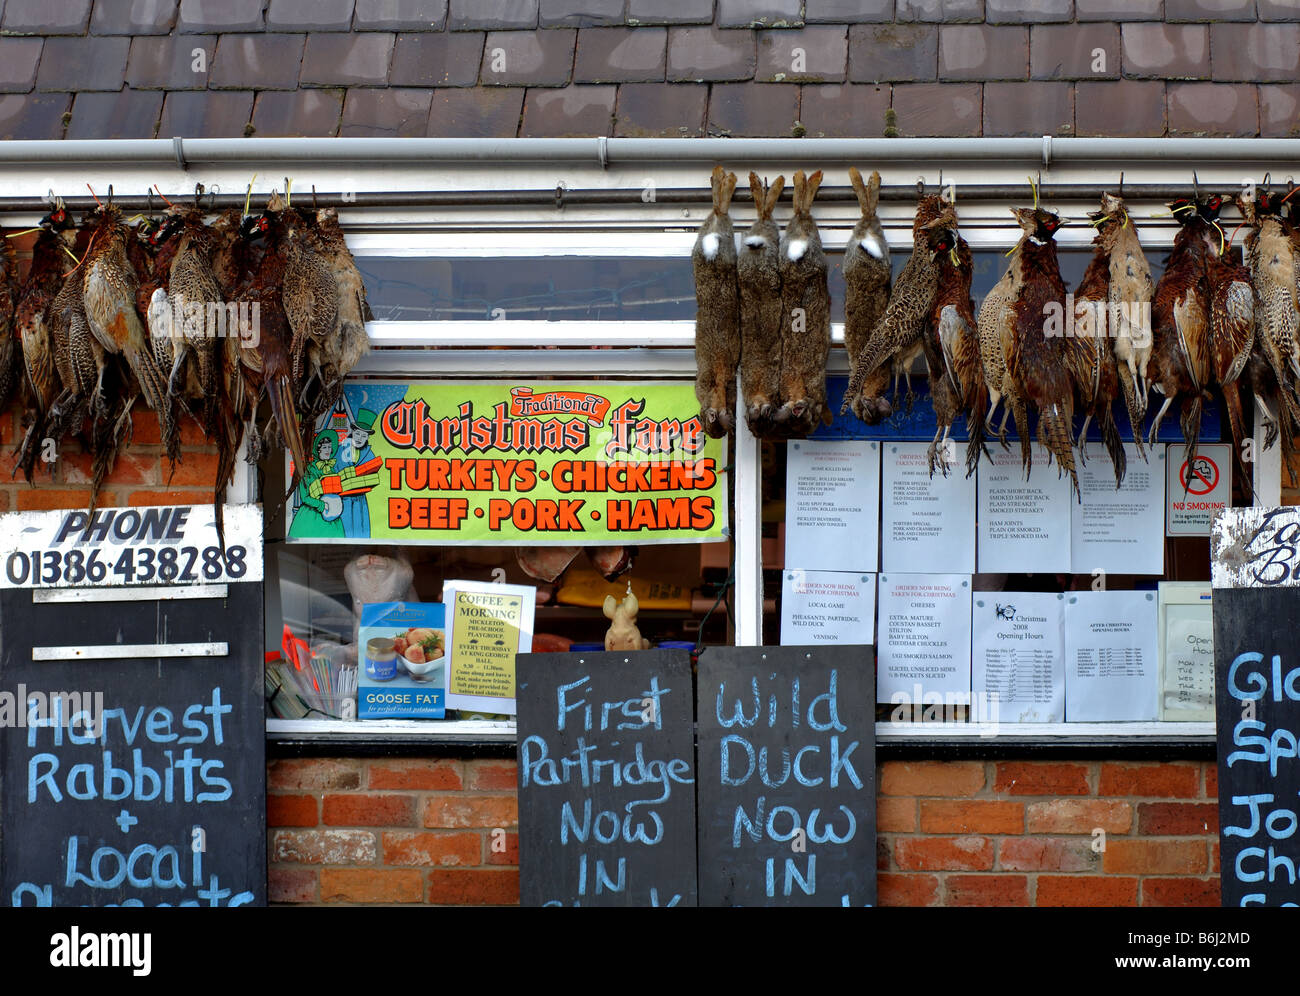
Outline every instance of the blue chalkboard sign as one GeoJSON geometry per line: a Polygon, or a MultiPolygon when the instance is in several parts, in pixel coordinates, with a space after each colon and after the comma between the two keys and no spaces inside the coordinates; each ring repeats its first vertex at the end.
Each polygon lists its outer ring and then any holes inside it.
{"type": "Polygon", "coordinates": [[[700,905],[709,906],[859,906],[876,904],[874,660],[870,646],[712,648],[702,651],[698,667],[698,849],[700,905]]]}
{"type": "Polygon", "coordinates": [[[623,653],[591,652],[517,655],[520,894],[524,906],[696,906],[695,829],[695,769],[692,730],[692,682],[690,653],[681,649],[623,653]]]}

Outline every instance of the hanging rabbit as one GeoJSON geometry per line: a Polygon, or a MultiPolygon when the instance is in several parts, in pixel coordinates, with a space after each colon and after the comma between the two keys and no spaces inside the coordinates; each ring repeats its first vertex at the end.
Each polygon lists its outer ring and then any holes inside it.
{"type": "Polygon", "coordinates": [[[701,407],[700,418],[706,434],[715,438],[725,436],[735,425],[736,371],[740,356],[739,305],[737,281],[737,258],[733,225],[728,212],[737,177],[716,165],[711,177],[713,209],[699,230],[692,254],[697,304],[695,347],[697,366],[696,396],[701,407]]]}
{"type": "MultiPolygon", "coordinates": [[[[850,379],[857,381],[856,366],[867,345],[870,335],[888,305],[891,280],[889,246],[877,214],[880,180],[879,172],[873,171],[866,185],[856,167],[850,167],[849,176],[861,209],[861,216],[851,235],[844,254],[843,269],[846,286],[845,311],[845,345],[851,366],[850,379]]],[[[874,371],[867,371],[862,390],[850,407],[854,414],[866,424],[875,424],[892,415],[892,407],[882,396],[891,374],[891,364],[882,364],[874,371]]]]}
{"type": "Polygon", "coordinates": [[[831,422],[830,413],[826,406],[825,375],[831,339],[828,267],[817,226],[811,215],[811,206],[822,179],[822,172],[818,171],[807,177],[799,170],[794,175],[793,215],[787,224],[779,249],[782,290],[782,357],[780,387],[781,405],[774,418],[779,432],[785,437],[802,438],[812,432],[820,421],[831,422]]]}
{"type": "Polygon", "coordinates": [[[749,429],[755,437],[764,438],[773,435],[773,417],[779,405],[780,379],[782,356],[782,293],[778,255],[780,234],[772,215],[784,186],[784,176],[778,176],[770,187],[765,186],[754,172],[750,172],[749,181],[758,216],[744,238],[737,266],[740,300],[740,329],[742,345],[740,359],[741,390],[749,429]]]}

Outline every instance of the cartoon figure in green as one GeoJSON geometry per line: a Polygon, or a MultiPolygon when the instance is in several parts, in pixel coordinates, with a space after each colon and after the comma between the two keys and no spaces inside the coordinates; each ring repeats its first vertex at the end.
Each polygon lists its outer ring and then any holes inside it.
{"type": "Polygon", "coordinates": [[[334,458],[339,445],[334,432],[322,431],[313,440],[313,453],[318,457],[303,470],[297,490],[300,505],[293,517],[288,535],[297,538],[345,538],[344,527],[342,520],[343,501],[340,495],[323,493],[318,499],[310,493],[310,485],[336,472],[334,458]]]}

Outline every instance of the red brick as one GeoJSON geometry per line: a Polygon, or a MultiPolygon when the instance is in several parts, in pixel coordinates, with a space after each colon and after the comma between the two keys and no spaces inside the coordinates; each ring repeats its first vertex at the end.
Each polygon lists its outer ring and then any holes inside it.
{"type": "Polygon", "coordinates": [[[946,881],[946,906],[1008,907],[1029,906],[1028,877],[1023,875],[948,875],[946,881]]]}
{"type": "Polygon", "coordinates": [[[477,870],[437,870],[428,873],[428,903],[442,905],[516,905],[519,901],[519,874],[518,870],[494,869],[477,870]]]}
{"type": "Polygon", "coordinates": [[[133,507],[146,506],[169,505],[211,504],[213,500],[213,491],[178,490],[170,489],[155,491],[134,491],[129,494],[128,504],[133,507]]]}
{"type": "Polygon", "coordinates": [[[288,795],[268,794],[267,799],[267,812],[268,826],[314,826],[318,824],[318,805],[316,797],[309,795],[288,795]]]}
{"type": "Polygon", "coordinates": [[[1217,800],[1219,795],[1218,791],[1217,764],[1212,762],[1204,765],[1205,786],[1203,794],[1205,798],[1217,800]]]}
{"type": "Polygon", "coordinates": [[[320,894],[323,902],[339,901],[365,903],[417,903],[423,900],[423,883],[421,871],[413,869],[321,869],[320,894]]]}
{"type": "Polygon", "coordinates": [[[485,863],[493,865],[518,865],[518,848],[519,836],[517,832],[499,832],[495,829],[486,836],[485,844],[487,851],[485,863]]]}
{"type": "Polygon", "coordinates": [[[1103,859],[1103,868],[1107,875],[1126,874],[1206,874],[1208,865],[1206,841],[1200,840],[1138,840],[1109,840],[1103,859]]]}
{"type": "Polygon", "coordinates": [[[1006,762],[997,764],[994,790],[1013,795],[1090,795],[1087,766],[1078,764],[1060,764],[1025,762],[1006,762]]]}
{"type": "Polygon", "coordinates": [[[482,840],[478,833],[385,832],[382,836],[383,860],[386,865],[476,866],[480,864],[482,855],[482,840]]]}
{"type": "Polygon", "coordinates": [[[423,816],[423,824],[427,827],[464,828],[495,828],[515,827],[518,823],[518,805],[516,796],[468,796],[447,795],[431,797],[426,801],[423,816]]]}
{"type": "Polygon", "coordinates": [[[368,787],[375,789],[442,790],[457,790],[463,788],[459,767],[454,761],[411,760],[374,761],[368,765],[368,787]]]}
{"type": "Polygon", "coordinates": [[[1024,832],[1025,822],[1024,804],[998,801],[956,800],[922,800],[920,806],[920,825],[922,833],[968,833],[1019,834],[1024,832]]]}
{"type": "Polygon", "coordinates": [[[415,824],[415,799],[406,795],[386,795],[360,794],[355,795],[326,795],[323,800],[322,823],[329,825],[354,826],[406,826],[415,824]]]}
{"type": "Polygon", "coordinates": [[[279,830],[274,833],[271,844],[271,860],[278,862],[343,865],[372,864],[377,860],[378,853],[375,835],[369,831],[351,830],[309,830],[299,831],[279,830]]]}
{"type": "Polygon", "coordinates": [[[938,905],[939,879],[933,875],[886,873],[877,876],[877,901],[881,907],[921,907],[938,905]]]}
{"type": "Polygon", "coordinates": [[[509,761],[473,761],[466,764],[466,788],[474,790],[505,791],[513,791],[517,789],[518,780],[516,763],[509,761]]]}
{"type": "Polygon", "coordinates": [[[1199,794],[1200,782],[1198,766],[1190,763],[1155,762],[1148,764],[1102,763],[1098,794],[1104,796],[1141,796],[1161,798],[1196,798],[1199,794]]]}
{"type": "Polygon", "coordinates": [[[937,762],[887,762],[882,766],[879,784],[881,795],[902,795],[963,797],[972,795],[982,789],[985,783],[985,768],[982,762],[937,762]]]}
{"type": "Polygon", "coordinates": [[[1218,834],[1218,803],[1145,803],[1138,806],[1138,827],[1141,834],[1152,836],[1205,835],[1218,834]]]}
{"type": "Polygon", "coordinates": [[[1050,906],[1071,907],[1128,907],[1137,905],[1138,879],[1124,877],[1039,875],[1037,881],[1035,905],[1042,907],[1050,906]]]}
{"type": "Polygon", "coordinates": [[[164,478],[167,484],[172,487],[197,486],[213,486],[217,474],[218,458],[216,454],[203,452],[187,452],[182,454],[173,472],[169,468],[164,471],[164,478]]]}
{"type": "MultiPolygon", "coordinates": [[[[118,454],[113,468],[105,477],[105,484],[156,485],[162,482],[158,455],[144,448],[134,447],[118,454]]],[[[59,455],[58,465],[63,483],[71,485],[88,485],[93,478],[93,456],[87,453],[63,451],[59,455]]]]}
{"type": "Polygon", "coordinates": [[[271,867],[268,871],[268,900],[272,903],[313,903],[317,900],[318,880],[317,869],[305,868],[289,868],[271,867]]]}
{"type": "Polygon", "coordinates": [[[357,789],[361,787],[361,766],[359,761],[335,759],[285,759],[273,761],[267,767],[267,788],[296,791],[330,789],[357,789]]]}
{"type": "Polygon", "coordinates": [[[985,837],[966,836],[962,837],[905,837],[897,839],[894,856],[898,867],[904,870],[952,870],[985,871],[992,868],[994,850],[992,841],[985,837]]]}
{"type": "Polygon", "coordinates": [[[1029,833],[1064,833],[1091,834],[1094,829],[1100,828],[1109,833],[1128,833],[1132,826],[1132,806],[1128,802],[1105,799],[1062,799],[1046,802],[1029,803],[1027,810],[1027,827],[1029,833]]]}
{"type": "MultiPolygon", "coordinates": [[[[160,428],[156,414],[141,402],[132,410],[132,420],[131,441],[132,445],[158,445],[161,441],[160,428]]],[[[180,440],[183,446],[198,446],[207,444],[206,437],[202,428],[193,418],[182,415],[180,421],[180,440]]]]}
{"type": "Polygon", "coordinates": [[[1029,836],[1003,839],[999,845],[998,867],[1005,870],[1077,872],[1095,870],[1101,866],[1101,854],[1091,850],[1091,840],[1052,838],[1029,836]]]}
{"type": "Polygon", "coordinates": [[[898,798],[882,797],[877,800],[877,829],[881,832],[912,832],[916,830],[917,822],[917,802],[915,798],[903,797],[898,798]]]}
{"type": "Polygon", "coordinates": [[[1211,845],[1210,872],[1214,874],[1220,874],[1220,839],[1213,839],[1211,845]]]}
{"type": "MultiPolygon", "coordinates": [[[[20,488],[16,494],[16,510],[86,509],[89,505],[89,489],[68,490],[38,486],[20,488]]],[[[117,505],[112,492],[101,491],[98,497],[97,507],[105,507],[117,505]]]]}
{"type": "Polygon", "coordinates": [[[1166,907],[1216,907],[1221,905],[1221,890],[1219,879],[1175,878],[1145,878],[1142,883],[1142,905],[1166,907]]]}

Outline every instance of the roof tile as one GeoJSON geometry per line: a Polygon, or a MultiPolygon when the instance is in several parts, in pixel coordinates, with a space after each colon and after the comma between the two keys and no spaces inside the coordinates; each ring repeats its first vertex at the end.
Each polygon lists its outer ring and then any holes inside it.
{"type": "Polygon", "coordinates": [[[297,87],[300,65],[303,59],[305,36],[301,34],[227,34],[220,37],[212,67],[210,86],[215,89],[250,89],[261,90],[282,89],[291,90],[297,87]]]}
{"type": "Polygon", "coordinates": [[[538,0],[450,0],[450,8],[447,25],[449,30],[472,30],[476,29],[493,30],[534,28],[538,25],[539,5],[538,0]]]}
{"type": "Polygon", "coordinates": [[[272,31],[349,31],[352,21],[354,0],[270,0],[265,16],[267,30],[272,31]]]}
{"type": "Polygon", "coordinates": [[[980,134],[982,127],[982,89],[979,83],[919,83],[894,85],[892,106],[896,114],[899,134],[906,137],[974,137],[980,134]]]}
{"type": "Polygon", "coordinates": [[[436,137],[517,137],[525,90],[520,87],[494,87],[486,88],[438,89],[434,91],[427,134],[436,137]]]}
{"type": "Polygon", "coordinates": [[[486,38],[479,79],[486,85],[529,86],[562,86],[568,83],[572,73],[577,31],[573,29],[557,29],[546,31],[524,31],[490,32],[486,38]]]}
{"type": "Polygon", "coordinates": [[[76,95],[72,109],[72,117],[65,136],[69,139],[150,139],[154,137],[163,101],[163,93],[156,91],[143,91],[124,89],[116,93],[80,93],[76,95]]]}
{"type": "Polygon", "coordinates": [[[1073,14],[1073,0],[985,0],[985,21],[991,24],[998,23],[1034,23],[1071,21],[1073,14]]]}
{"type": "Polygon", "coordinates": [[[1254,21],[1256,17],[1255,0],[1165,0],[1165,20],[1170,22],[1193,21],[1254,21]]]}
{"type": "Polygon", "coordinates": [[[931,25],[904,25],[855,25],[849,29],[849,81],[857,82],[912,81],[937,79],[938,28],[931,25]]]}
{"type": "Polygon", "coordinates": [[[179,0],[95,0],[90,25],[90,34],[165,35],[170,33],[176,23],[179,0]]]}
{"type": "Polygon", "coordinates": [[[898,22],[920,21],[925,22],[981,22],[984,17],[984,0],[898,0],[896,18],[898,22]]]}
{"type": "Polygon", "coordinates": [[[0,26],[7,33],[41,35],[80,35],[85,32],[90,15],[91,0],[7,0],[0,26]]]}
{"type": "Polygon", "coordinates": [[[983,137],[996,137],[1040,136],[1044,135],[1071,136],[1074,130],[1073,86],[1065,82],[1036,82],[990,82],[985,84],[983,98],[983,137]]]}
{"type": "Polygon", "coordinates": [[[627,19],[629,24],[708,24],[712,22],[713,14],[713,0],[628,0],[627,19]]]}
{"type": "Polygon", "coordinates": [[[251,91],[227,91],[207,93],[185,91],[166,93],[158,130],[159,138],[184,137],[244,137],[252,114],[254,96],[251,91]]]}
{"type": "Polygon", "coordinates": [[[585,27],[618,25],[624,23],[624,0],[540,0],[540,23],[542,27],[585,27]]]}
{"type": "Polygon", "coordinates": [[[756,49],[754,33],[750,31],[719,30],[713,27],[676,27],[669,30],[667,57],[667,76],[670,81],[726,81],[752,79],[756,64],[756,49]]]}
{"type": "Polygon", "coordinates": [[[617,87],[610,85],[576,85],[560,89],[529,89],[525,96],[520,135],[524,137],[573,137],[608,136],[612,130],[617,87]]]}
{"type": "Polygon", "coordinates": [[[941,80],[955,80],[1028,79],[1029,53],[1029,33],[1026,27],[975,25],[953,25],[940,28],[938,75],[941,80]]]}
{"type": "Polygon", "coordinates": [[[257,137],[331,137],[337,134],[343,102],[343,91],[339,89],[305,89],[296,91],[269,91],[258,94],[253,113],[253,123],[257,137]]]}
{"type": "Polygon", "coordinates": [[[1300,20],[1300,4],[1293,0],[1256,0],[1258,19],[1265,22],[1282,21],[1293,21],[1300,20]]]}
{"type": "Polygon", "coordinates": [[[1117,20],[1121,21],[1134,20],[1161,20],[1163,0],[1075,0],[1076,17],[1079,22],[1101,20],[1117,20]]]}
{"type": "Polygon", "coordinates": [[[1260,129],[1256,87],[1252,84],[1188,83],[1171,83],[1166,88],[1169,134],[1182,136],[1233,137],[1255,137],[1260,129]]]}
{"type": "Polygon", "coordinates": [[[447,0],[357,0],[353,23],[355,30],[422,31],[441,31],[447,22],[447,0]]]}
{"type": "Polygon", "coordinates": [[[72,95],[64,93],[46,93],[42,94],[12,94],[0,95],[0,140],[54,140],[62,138],[66,127],[63,118],[72,103],[72,95]]]}
{"type": "Polygon", "coordinates": [[[345,99],[340,135],[345,136],[372,137],[421,137],[426,134],[433,90],[425,89],[393,88],[382,89],[368,88],[349,89],[345,99]]]}
{"type": "Polygon", "coordinates": [[[1300,78],[1300,24],[1293,23],[1215,24],[1211,28],[1210,44],[1213,55],[1213,79],[1218,80],[1235,80],[1259,82],[1293,82],[1300,78]]]}
{"type": "Polygon", "coordinates": [[[888,84],[829,84],[802,86],[800,120],[810,138],[846,138],[881,137],[885,124],[885,113],[890,105],[891,93],[888,84]]]}
{"type": "Polygon", "coordinates": [[[183,33],[191,33],[263,30],[263,8],[267,0],[181,0],[180,12],[177,30],[183,33]]]}
{"type": "Polygon", "coordinates": [[[137,89],[162,89],[173,90],[206,88],[217,45],[216,36],[187,35],[183,36],[142,36],[131,39],[129,59],[125,77],[127,85],[137,89]]]}
{"type": "Polygon", "coordinates": [[[1169,25],[1157,23],[1131,23],[1122,26],[1124,76],[1132,78],[1179,79],[1210,78],[1210,42],[1208,28],[1203,25],[1169,25]]]}
{"type": "Polygon", "coordinates": [[[122,86],[131,40],[125,37],[92,37],[55,37],[46,39],[37,78],[37,89],[63,91],[118,91],[122,86]]]}
{"type": "Polygon", "coordinates": [[[1258,99],[1261,137],[1278,138],[1300,138],[1300,84],[1289,84],[1283,85],[1261,84],[1258,88],[1258,99]]]}
{"type": "Polygon", "coordinates": [[[618,89],[614,134],[619,137],[660,138],[696,137],[703,134],[704,122],[708,94],[706,87],[680,84],[656,83],[623,83],[618,89]]]}
{"type": "Polygon", "coordinates": [[[714,84],[711,88],[706,133],[713,135],[723,134],[738,137],[790,136],[799,117],[799,87],[795,85],[775,85],[750,82],[714,84]]]}
{"type": "Polygon", "coordinates": [[[389,82],[394,86],[473,86],[477,81],[479,67],[483,56],[485,35],[480,32],[414,32],[397,35],[389,82]]]}
{"type": "Polygon", "coordinates": [[[352,34],[309,33],[303,59],[300,80],[303,85],[370,85],[381,86],[386,85],[395,38],[392,33],[369,32],[352,34]]]}
{"type": "Polygon", "coordinates": [[[578,35],[574,80],[579,83],[596,82],[652,82],[665,80],[667,29],[662,27],[641,27],[637,28],[598,28],[582,29],[578,35]]]}
{"type": "Polygon", "coordinates": [[[891,0],[806,0],[805,22],[810,23],[880,23],[893,21],[895,3],[891,0]]]}
{"type": "Polygon", "coordinates": [[[0,92],[28,92],[33,88],[38,64],[44,43],[41,38],[0,38],[0,92]]]}
{"type": "Polygon", "coordinates": [[[716,20],[717,26],[726,28],[735,27],[790,27],[803,25],[802,0],[719,0],[716,20]]]}
{"type": "Polygon", "coordinates": [[[770,30],[758,34],[758,59],[755,78],[761,81],[784,82],[841,82],[845,80],[848,52],[847,27],[842,25],[821,25],[795,30],[770,30]]]}
{"type": "Polygon", "coordinates": [[[1033,25],[1030,30],[1030,77],[1036,79],[1095,79],[1118,78],[1121,67],[1120,27],[1112,22],[1068,25],[1033,25]]]}
{"type": "Polygon", "coordinates": [[[1125,80],[1092,82],[1082,81],[1076,84],[1075,125],[1078,136],[1147,137],[1162,137],[1165,133],[1165,83],[1125,80]]]}

